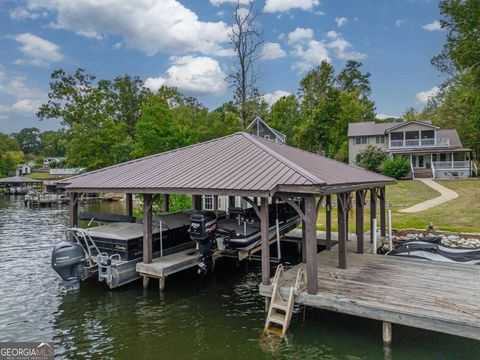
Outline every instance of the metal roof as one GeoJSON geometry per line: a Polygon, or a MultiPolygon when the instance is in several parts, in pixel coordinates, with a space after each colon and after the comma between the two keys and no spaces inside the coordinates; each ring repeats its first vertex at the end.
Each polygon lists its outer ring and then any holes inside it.
{"type": "Polygon", "coordinates": [[[431,127],[439,128],[431,124],[431,121],[427,120],[420,121],[402,121],[382,123],[377,123],[373,121],[369,122],[352,122],[348,124],[348,137],[359,136],[367,136],[384,135],[386,132],[409,124],[414,123],[431,127]]]}
{"type": "Polygon", "coordinates": [[[320,193],[323,187],[355,185],[370,187],[380,184],[393,183],[393,179],[282,144],[258,137],[244,132],[240,132],[232,135],[116,165],[80,175],[60,181],[71,192],[105,191],[128,192],[243,195],[260,196],[271,196],[277,192],[320,193]]]}
{"type": "Polygon", "coordinates": [[[19,184],[36,183],[40,183],[43,181],[34,179],[18,176],[13,176],[15,177],[9,177],[0,179],[0,183],[15,184],[19,184]]]}

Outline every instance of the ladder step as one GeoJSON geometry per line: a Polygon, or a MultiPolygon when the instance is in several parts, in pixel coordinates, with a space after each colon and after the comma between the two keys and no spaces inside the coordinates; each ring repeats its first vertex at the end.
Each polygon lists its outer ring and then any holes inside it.
{"type": "Polygon", "coordinates": [[[272,303],[271,307],[275,309],[281,310],[287,312],[287,311],[289,308],[288,309],[288,305],[285,301],[285,304],[281,304],[277,303],[273,302],[275,303],[272,303]]]}
{"type": "Polygon", "coordinates": [[[272,313],[269,319],[268,318],[269,322],[277,323],[276,324],[284,326],[286,323],[286,319],[284,314],[274,313],[273,315],[272,313]]]}

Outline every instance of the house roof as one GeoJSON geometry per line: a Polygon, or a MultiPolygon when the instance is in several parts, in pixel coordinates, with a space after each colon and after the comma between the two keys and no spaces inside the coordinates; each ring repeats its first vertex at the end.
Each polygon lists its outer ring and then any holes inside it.
{"type": "Polygon", "coordinates": [[[386,130],[387,133],[402,127],[412,124],[416,124],[425,126],[430,127],[435,129],[439,129],[439,127],[434,125],[432,125],[431,121],[426,120],[424,121],[403,121],[394,125],[386,130]]]}
{"type": "Polygon", "coordinates": [[[317,193],[347,186],[361,188],[367,188],[396,182],[393,179],[282,144],[242,132],[232,135],[116,165],[80,175],[61,181],[68,191],[73,192],[103,191],[124,192],[167,193],[230,195],[273,196],[276,192],[317,193]]]}
{"type": "Polygon", "coordinates": [[[247,126],[247,130],[248,129],[252,128],[254,124],[256,124],[260,123],[265,126],[265,127],[271,131],[279,138],[284,142],[286,141],[286,135],[275,129],[269,126],[261,117],[257,116],[256,116],[254,120],[247,126]]]}
{"type": "Polygon", "coordinates": [[[452,148],[463,148],[463,146],[456,130],[454,129],[440,129],[438,130],[437,131],[437,138],[445,138],[449,139],[449,147],[452,148]]]}
{"type": "MultiPolygon", "coordinates": [[[[387,132],[412,122],[402,121],[383,123],[377,123],[372,121],[370,122],[357,122],[349,123],[348,130],[348,137],[361,136],[368,136],[383,135],[387,132]]],[[[412,121],[416,123],[423,125],[430,126],[434,127],[428,119],[424,121],[412,121]]]]}
{"type": "Polygon", "coordinates": [[[13,176],[15,177],[9,177],[0,179],[0,183],[7,184],[19,184],[36,183],[40,183],[43,181],[34,179],[18,176],[13,176]]]}

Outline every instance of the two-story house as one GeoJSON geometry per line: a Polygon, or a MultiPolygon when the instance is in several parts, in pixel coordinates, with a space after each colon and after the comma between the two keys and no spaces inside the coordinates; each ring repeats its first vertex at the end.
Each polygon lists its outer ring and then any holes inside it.
{"type": "Polygon", "coordinates": [[[464,148],[455,129],[441,129],[428,121],[403,121],[399,122],[384,123],[366,122],[350,123],[348,128],[349,148],[349,164],[355,164],[356,156],[369,145],[373,145],[382,148],[391,156],[405,155],[410,161],[411,167],[411,177],[445,178],[466,177],[478,174],[477,169],[472,161],[472,150],[464,148]]]}
{"type": "Polygon", "coordinates": [[[275,129],[271,127],[261,118],[258,115],[248,126],[246,130],[247,131],[252,134],[261,137],[281,143],[286,143],[286,135],[275,129]]]}

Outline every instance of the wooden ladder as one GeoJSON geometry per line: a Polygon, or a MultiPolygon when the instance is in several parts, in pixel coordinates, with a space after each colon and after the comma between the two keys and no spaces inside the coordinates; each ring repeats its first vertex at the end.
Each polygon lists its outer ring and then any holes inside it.
{"type": "Polygon", "coordinates": [[[302,265],[298,270],[294,286],[290,287],[288,294],[288,298],[284,300],[280,293],[281,287],[285,284],[284,275],[284,268],[282,264],[279,264],[276,270],[273,282],[273,289],[269,309],[267,315],[264,331],[267,335],[272,334],[280,337],[284,337],[290,323],[292,317],[294,304],[294,297],[306,289],[306,276],[304,267],[302,265]]]}

